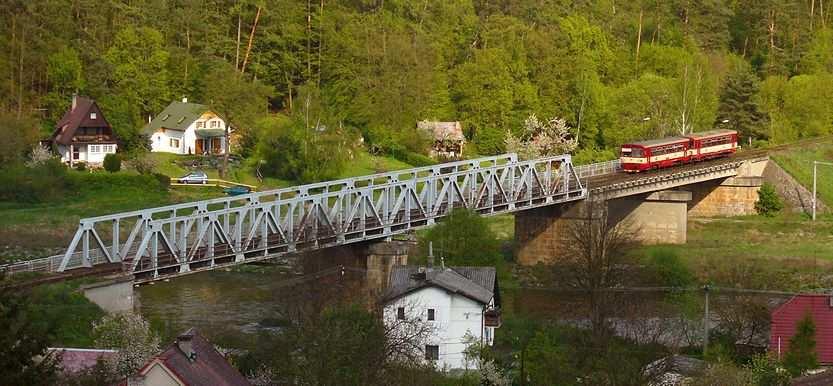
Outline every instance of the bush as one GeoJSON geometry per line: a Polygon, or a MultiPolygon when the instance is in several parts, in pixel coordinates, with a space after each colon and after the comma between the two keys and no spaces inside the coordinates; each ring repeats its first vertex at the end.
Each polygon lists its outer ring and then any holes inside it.
{"type": "Polygon", "coordinates": [[[86,171],[87,169],[87,164],[84,162],[75,162],[74,165],[75,170],[82,172],[86,171]]]}
{"type": "Polygon", "coordinates": [[[429,242],[433,242],[435,264],[439,265],[441,256],[445,258],[445,265],[476,266],[490,266],[499,264],[502,258],[499,241],[485,219],[473,211],[465,209],[455,209],[451,214],[427,231],[420,241],[422,255],[427,256],[429,242]]]}
{"type": "Polygon", "coordinates": [[[169,188],[171,181],[170,177],[161,173],[153,173],[153,177],[158,181],[161,187],[166,189],[169,188]]]}
{"type": "Polygon", "coordinates": [[[772,185],[768,183],[764,183],[758,192],[759,199],[755,204],[755,208],[758,214],[768,217],[772,217],[783,209],[783,204],[777,193],[772,185]]]}
{"type": "Polygon", "coordinates": [[[15,164],[0,170],[0,201],[4,201],[28,203],[36,203],[56,200],[62,198],[70,187],[72,182],[68,177],[68,170],[58,159],[52,159],[30,168],[22,164],[15,164]]]}
{"type": "Polygon", "coordinates": [[[684,264],[675,251],[667,248],[660,248],[651,251],[649,257],[649,264],[656,274],[659,284],[664,286],[681,287],[685,287],[694,284],[694,276],[685,264],[684,264]]]}
{"type": "Polygon", "coordinates": [[[103,164],[104,169],[110,173],[114,173],[120,171],[121,167],[121,159],[119,155],[115,154],[107,154],[104,159],[103,164]]]}
{"type": "Polygon", "coordinates": [[[156,160],[151,157],[149,153],[143,152],[134,155],[130,161],[130,165],[139,173],[145,175],[153,173],[157,165],[156,160]]]}
{"type": "Polygon", "coordinates": [[[267,131],[259,145],[258,151],[264,162],[262,170],[265,175],[305,183],[335,179],[340,175],[346,164],[348,152],[355,142],[351,136],[339,129],[328,129],[321,131],[306,128],[302,120],[280,121],[273,119],[264,120],[262,124],[267,127],[267,131]]]}

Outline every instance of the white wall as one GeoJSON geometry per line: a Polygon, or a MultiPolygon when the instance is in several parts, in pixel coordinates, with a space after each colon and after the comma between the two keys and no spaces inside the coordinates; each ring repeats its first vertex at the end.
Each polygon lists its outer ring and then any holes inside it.
{"type": "MultiPolygon", "coordinates": [[[[417,318],[436,327],[434,334],[425,344],[435,344],[439,346],[439,359],[436,364],[437,368],[460,369],[477,367],[475,363],[466,363],[463,352],[466,348],[463,339],[467,332],[480,341],[483,329],[483,314],[484,305],[463,296],[449,293],[443,289],[434,287],[428,287],[401,297],[385,306],[384,317],[386,323],[392,323],[396,321],[398,307],[406,308],[406,318],[417,318]],[[435,309],[435,322],[427,321],[427,311],[430,307],[435,309]]],[[[490,345],[493,341],[493,329],[489,328],[491,339],[483,342],[490,345]]]]}
{"type": "MultiPolygon", "coordinates": [[[[98,145],[79,144],[72,146],[78,149],[79,157],[77,160],[71,160],[74,162],[83,162],[89,164],[93,164],[97,165],[103,163],[106,154],[111,154],[117,151],[117,144],[109,144],[105,146],[111,146],[110,151],[105,151],[104,146],[106,145],[98,145]],[[94,152],[90,151],[90,146],[97,147],[98,151],[94,152]]],[[[57,148],[62,162],[69,163],[72,155],[70,146],[58,145],[57,148]]]]}
{"type": "MultiPolygon", "coordinates": [[[[151,141],[151,152],[164,152],[178,154],[187,154],[187,147],[186,143],[187,139],[182,131],[166,129],[162,130],[160,130],[152,134],[150,139],[151,141]],[[178,148],[170,147],[170,140],[171,138],[178,139],[180,142],[178,148]]],[[[191,145],[193,155],[193,139],[191,145]]]]}

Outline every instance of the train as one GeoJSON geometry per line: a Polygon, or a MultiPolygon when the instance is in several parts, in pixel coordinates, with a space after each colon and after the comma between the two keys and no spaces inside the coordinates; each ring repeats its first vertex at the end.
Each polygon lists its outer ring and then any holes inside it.
{"type": "Polygon", "coordinates": [[[733,155],[739,148],[738,143],[738,133],[734,130],[720,129],[686,135],[622,144],[620,152],[620,160],[622,168],[625,172],[635,173],[649,170],[667,168],[677,165],[733,155]]]}

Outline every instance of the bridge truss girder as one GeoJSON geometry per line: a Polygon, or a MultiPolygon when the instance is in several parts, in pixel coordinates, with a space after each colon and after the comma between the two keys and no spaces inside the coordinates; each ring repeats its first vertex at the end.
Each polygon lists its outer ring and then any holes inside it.
{"type": "Polygon", "coordinates": [[[456,208],[467,208],[485,215],[506,213],[585,198],[587,193],[580,182],[568,155],[508,163],[363,187],[265,202],[255,202],[248,205],[148,221],[147,227],[134,253],[126,256],[125,270],[135,275],[138,282],[154,280],[222,266],[269,259],[285,254],[390,237],[420,227],[430,225],[456,208]]]}

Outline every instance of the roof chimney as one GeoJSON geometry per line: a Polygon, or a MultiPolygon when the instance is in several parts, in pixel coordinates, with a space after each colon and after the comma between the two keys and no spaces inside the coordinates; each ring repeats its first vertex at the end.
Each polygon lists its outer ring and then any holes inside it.
{"type": "Polygon", "coordinates": [[[182,100],[183,103],[188,103],[188,99],[187,97],[183,97],[182,100]]]}
{"type": "Polygon", "coordinates": [[[72,99],[71,111],[76,109],[77,104],[77,100],[78,96],[77,93],[74,93],[72,99]]]}
{"type": "Polygon", "coordinates": [[[196,353],[194,350],[192,342],[193,336],[190,330],[187,332],[178,336],[176,339],[176,343],[178,347],[190,362],[196,361],[196,353]]]}

